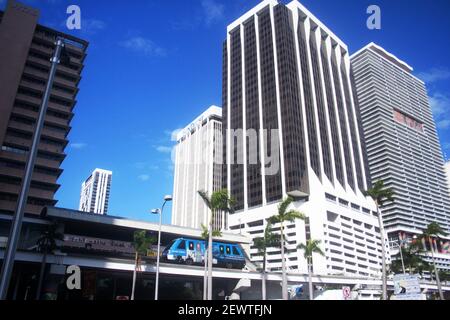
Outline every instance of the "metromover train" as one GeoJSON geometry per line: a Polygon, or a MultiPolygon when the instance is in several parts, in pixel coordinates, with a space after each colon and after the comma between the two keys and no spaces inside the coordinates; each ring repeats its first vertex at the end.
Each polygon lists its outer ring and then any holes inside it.
{"type": "MultiPolygon", "coordinates": [[[[205,250],[206,248],[204,240],[193,239],[189,238],[179,238],[174,240],[166,247],[162,253],[162,257],[163,261],[180,263],[188,265],[199,264],[204,264],[205,250]]],[[[238,244],[233,244],[221,242],[213,241],[212,249],[213,255],[213,264],[221,267],[225,267],[229,269],[242,269],[245,265],[245,258],[243,250],[238,244]]]]}

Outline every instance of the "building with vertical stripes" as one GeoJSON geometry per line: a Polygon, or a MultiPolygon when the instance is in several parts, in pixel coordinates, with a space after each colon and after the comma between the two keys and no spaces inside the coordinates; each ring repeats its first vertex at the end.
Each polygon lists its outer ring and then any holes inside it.
{"type": "MultiPolygon", "coordinates": [[[[236,201],[236,212],[229,217],[230,229],[245,232],[253,238],[262,237],[268,218],[276,214],[278,204],[289,195],[295,198],[293,207],[307,215],[306,221],[296,221],[285,225],[287,265],[291,272],[307,272],[307,264],[298,245],[311,238],[320,240],[325,256],[313,255],[314,274],[336,274],[352,276],[379,276],[381,269],[381,238],[373,201],[363,195],[369,183],[358,109],[350,76],[350,60],[347,46],[297,0],[285,5],[273,0],[265,0],[229,25],[223,49],[223,118],[224,146],[223,187],[228,189],[236,201]]],[[[280,270],[282,264],[280,248],[270,248],[268,254],[268,270],[280,270]]],[[[256,262],[263,261],[253,246],[250,257],[256,262]]],[[[280,230],[280,225],[273,225],[274,230],[280,230]]]]}
{"type": "Polygon", "coordinates": [[[99,169],[95,169],[92,173],[82,184],[81,189],[79,209],[81,211],[104,215],[108,213],[109,200],[112,177],[112,172],[107,170],[99,169]]]}
{"type": "MultiPolygon", "coordinates": [[[[207,226],[209,222],[209,218],[210,211],[198,193],[198,191],[206,191],[210,196],[213,192],[221,189],[222,177],[222,108],[215,106],[211,106],[191,123],[178,133],[177,138],[177,144],[175,148],[175,166],[173,200],[172,211],[172,224],[180,226],[200,229],[202,224],[207,226]]],[[[214,229],[221,230],[228,228],[226,217],[219,213],[214,218],[214,229]]]]}
{"type": "MultiPolygon", "coordinates": [[[[426,89],[424,82],[412,74],[413,68],[406,63],[376,44],[371,43],[351,56],[353,71],[367,149],[370,176],[373,181],[382,180],[394,191],[394,201],[385,203],[382,209],[384,224],[391,243],[397,243],[400,233],[409,239],[419,234],[432,222],[437,222],[450,234],[450,195],[444,167],[444,161],[426,89]]],[[[438,256],[438,266],[446,261],[446,268],[450,270],[450,255],[438,256]]],[[[445,242],[437,241],[434,249],[437,254],[444,252],[445,242]]]]}

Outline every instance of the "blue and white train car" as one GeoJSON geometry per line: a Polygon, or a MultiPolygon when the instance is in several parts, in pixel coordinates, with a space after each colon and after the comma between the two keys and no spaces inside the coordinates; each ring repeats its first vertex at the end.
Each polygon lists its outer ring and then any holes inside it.
{"type": "MultiPolygon", "coordinates": [[[[162,254],[162,259],[169,262],[183,263],[188,265],[197,264],[204,264],[205,250],[206,248],[204,240],[185,238],[179,238],[172,241],[165,249],[162,254]]],[[[242,269],[245,265],[245,258],[241,247],[237,244],[233,244],[221,242],[213,241],[213,264],[219,266],[229,268],[242,269]]]]}

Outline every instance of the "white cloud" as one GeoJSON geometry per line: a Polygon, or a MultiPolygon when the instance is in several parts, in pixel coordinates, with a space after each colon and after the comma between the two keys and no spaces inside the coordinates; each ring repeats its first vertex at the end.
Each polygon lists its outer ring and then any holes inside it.
{"type": "Polygon", "coordinates": [[[184,129],[182,128],[177,128],[179,129],[171,130],[165,130],[165,134],[169,136],[170,136],[171,140],[171,141],[175,142],[177,141],[177,137],[179,133],[184,129]]]}
{"type": "Polygon", "coordinates": [[[106,23],[100,20],[94,19],[84,19],[84,17],[81,21],[81,28],[82,32],[89,34],[93,34],[106,28],[106,23]]]}
{"type": "Polygon", "coordinates": [[[136,162],[135,164],[134,162],[134,167],[139,170],[149,169],[150,170],[158,170],[159,168],[159,166],[151,163],[149,162],[136,162]]]}
{"type": "Polygon", "coordinates": [[[149,180],[150,178],[150,176],[146,174],[141,174],[143,175],[140,175],[137,177],[139,180],[144,182],[149,180]]]}
{"type": "Polygon", "coordinates": [[[450,97],[438,92],[435,92],[430,98],[430,102],[433,113],[436,116],[440,116],[444,115],[450,111],[450,97]]]}
{"type": "Polygon", "coordinates": [[[167,54],[165,49],[155,44],[152,40],[138,36],[136,36],[124,41],[119,43],[119,45],[130,50],[134,52],[143,54],[149,56],[156,56],[161,57],[167,54]]]}
{"type": "Polygon", "coordinates": [[[76,149],[82,149],[88,146],[87,145],[86,143],[71,143],[70,146],[71,148],[76,149]]]}
{"type": "Polygon", "coordinates": [[[435,118],[437,128],[442,129],[446,129],[450,128],[450,120],[449,116],[450,110],[450,97],[446,95],[439,92],[435,92],[429,99],[433,114],[435,118]]]}
{"type": "Polygon", "coordinates": [[[450,70],[446,68],[433,68],[426,72],[422,72],[418,74],[418,77],[424,81],[424,82],[429,83],[435,82],[441,80],[445,80],[450,78],[450,70]]]}
{"type": "Polygon", "coordinates": [[[450,121],[449,119],[445,119],[443,120],[437,121],[437,127],[440,129],[446,129],[450,128],[450,121]]]}
{"type": "Polygon", "coordinates": [[[156,146],[156,150],[161,153],[171,153],[172,151],[172,147],[162,146],[156,146]]]}
{"type": "Polygon", "coordinates": [[[202,6],[205,17],[205,21],[208,26],[214,22],[221,20],[224,16],[224,5],[214,0],[202,0],[202,6]]]}

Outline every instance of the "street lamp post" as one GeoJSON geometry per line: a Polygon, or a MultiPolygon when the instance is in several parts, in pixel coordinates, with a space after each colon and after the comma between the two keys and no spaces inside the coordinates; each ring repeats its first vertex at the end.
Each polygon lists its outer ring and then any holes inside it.
{"type": "Polygon", "coordinates": [[[31,148],[29,149],[25,172],[15,213],[11,225],[6,251],[4,257],[0,282],[0,300],[6,300],[8,289],[14,264],[16,251],[21,232],[23,217],[27,203],[28,195],[35,163],[44,122],[47,111],[49,100],[57,67],[60,61],[64,46],[64,39],[58,36],[55,43],[55,49],[53,57],[51,59],[51,66],[49,76],[42,101],[36,125],[36,129],[34,133],[31,148]]]}
{"type": "Polygon", "coordinates": [[[403,274],[407,274],[406,273],[404,262],[402,250],[402,246],[405,241],[406,240],[402,239],[400,233],[399,235],[399,249],[401,261],[402,264],[403,274]]]}
{"type": "Polygon", "coordinates": [[[152,212],[154,214],[159,214],[159,224],[158,239],[157,260],[156,271],[155,292],[155,300],[158,300],[159,288],[159,275],[160,255],[161,237],[162,217],[163,211],[166,203],[172,201],[172,198],[173,199],[171,195],[167,195],[164,197],[164,201],[162,206],[161,209],[153,209],[152,212]]]}

